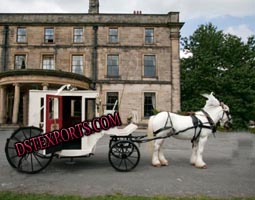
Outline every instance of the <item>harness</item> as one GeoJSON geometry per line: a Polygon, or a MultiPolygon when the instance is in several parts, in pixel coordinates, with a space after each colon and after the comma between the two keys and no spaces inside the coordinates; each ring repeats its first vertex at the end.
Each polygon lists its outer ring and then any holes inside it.
{"type": "Polygon", "coordinates": [[[197,141],[201,133],[203,124],[201,121],[202,120],[199,120],[194,114],[192,115],[191,116],[193,124],[193,128],[195,129],[194,131],[194,135],[192,139],[191,138],[191,143],[194,143],[192,142],[197,141]],[[199,130],[197,133],[197,128],[199,128],[199,130]]]}
{"type": "Polygon", "coordinates": [[[171,130],[167,136],[161,137],[155,137],[155,139],[163,139],[169,137],[173,135],[178,135],[178,134],[186,131],[192,129],[194,129],[194,135],[192,139],[191,138],[191,143],[197,142],[203,128],[210,129],[211,129],[213,134],[216,132],[216,126],[212,119],[208,113],[202,109],[202,111],[208,122],[203,123],[195,114],[195,113],[190,114],[190,116],[192,120],[193,126],[177,132],[176,131],[173,126],[173,125],[170,114],[171,113],[167,112],[167,118],[165,124],[165,126],[153,132],[154,134],[154,136],[160,132],[166,130],[171,130]],[[208,124],[210,125],[205,125],[208,124]]]}
{"type": "Polygon", "coordinates": [[[210,125],[210,127],[206,126],[204,127],[207,128],[211,129],[213,134],[216,132],[217,128],[216,124],[214,122],[208,113],[202,109],[203,110],[201,110],[207,119],[210,125]]]}
{"type": "Polygon", "coordinates": [[[158,129],[158,130],[153,132],[154,135],[158,134],[160,132],[165,130],[172,129],[172,130],[174,133],[175,136],[175,131],[173,127],[172,121],[170,115],[169,111],[168,113],[167,111],[168,116],[167,117],[167,121],[166,119],[165,126],[162,128],[158,129]]]}

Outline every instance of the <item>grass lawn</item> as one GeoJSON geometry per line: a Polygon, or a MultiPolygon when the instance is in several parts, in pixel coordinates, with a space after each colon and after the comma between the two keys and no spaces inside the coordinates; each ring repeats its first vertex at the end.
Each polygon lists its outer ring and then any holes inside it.
{"type": "MultiPolygon", "coordinates": [[[[83,197],[77,196],[63,195],[59,196],[47,194],[30,194],[11,192],[0,192],[0,200],[186,200],[184,199],[193,200],[221,200],[225,198],[213,198],[201,196],[191,197],[184,197],[178,198],[162,196],[147,197],[137,196],[128,196],[116,194],[116,195],[97,196],[95,197],[83,197]]],[[[255,200],[255,197],[251,198],[228,198],[228,200],[255,200]]]]}

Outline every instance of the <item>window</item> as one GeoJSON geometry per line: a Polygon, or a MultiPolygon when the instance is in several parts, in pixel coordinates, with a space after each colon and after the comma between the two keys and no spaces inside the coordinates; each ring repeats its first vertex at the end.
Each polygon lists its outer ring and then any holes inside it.
{"type": "Polygon", "coordinates": [[[155,93],[144,93],[144,117],[146,117],[146,118],[151,116],[152,114],[153,116],[153,110],[156,109],[156,104],[155,93]]]}
{"type": "Polygon", "coordinates": [[[145,29],[145,44],[153,44],[154,42],[154,29],[150,28],[146,28],[148,29],[145,29]]]}
{"type": "Polygon", "coordinates": [[[155,55],[145,55],[144,58],[144,76],[147,77],[155,77],[156,75],[156,60],[155,55]]]}
{"type": "Polygon", "coordinates": [[[72,56],[72,72],[75,73],[79,74],[83,74],[83,56],[81,55],[74,55],[76,56],[72,56]]]}
{"type": "Polygon", "coordinates": [[[40,126],[43,125],[44,121],[44,108],[43,110],[44,106],[44,98],[40,98],[40,108],[43,108],[41,109],[40,110],[40,126]]]}
{"type": "Polygon", "coordinates": [[[54,62],[54,56],[52,55],[44,55],[43,57],[43,61],[42,66],[43,64],[43,69],[46,69],[51,70],[55,69],[54,62]]]}
{"type": "Polygon", "coordinates": [[[116,28],[110,28],[109,31],[109,43],[118,43],[118,29],[116,28]]]}
{"type": "Polygon", "coordinates": [[[49,119],[59,119],[59,98],[54,97],[50,97],[49,100],[49,119]]]}
{"type": "Polygon", "coordinates": [[[108,55],[107,60],[107,76],[111,76],[114,77],[119,76],[119,56],[117,55],[108,55]]]}
{"type": "Polygon", "coordinates": [[[81,99],[71,99],[71,117],[81,117],[81,99]]]}
{"type": "MultiPolygon", "coordinates": [[[[116,102],[117,101],[118,101],[118,92],[108,92],[107,95],[106,110],[113,110],[114,106],[116,102]]],[[[118,102],[116,106],[115,109],[116,110],[118,110],[118,102]]]]}
{"type": "Polygon", "coordinates": [[[52,28],[45,28],[44,35],[44,39],[45,43],[53,43],[54,41],[54,29],[52,28]]]}
{"type": "Polygon", "coordinates": [[[86,98],[85,103],[85,120],[89,121],[96,117],[96,99],[92,98],[86,98]]]}
{"type": "Polygon", "coordinates": [[[20,43],[25,43],[27,41],[26,34],[26,28],[18,28],[17,31],[17,42],[20,43]]]}
{"type": "Polygon", "coordinates": [[[83,41],[83,28],[74,28],[74,35],[73,42],[76,43],[82,43],[83,41]]]}
{"type": "Polygon", "coordinates": [[[15,55],[15,64],[14,69],[25,69],[26,67],[26,55],[15,55]]]}

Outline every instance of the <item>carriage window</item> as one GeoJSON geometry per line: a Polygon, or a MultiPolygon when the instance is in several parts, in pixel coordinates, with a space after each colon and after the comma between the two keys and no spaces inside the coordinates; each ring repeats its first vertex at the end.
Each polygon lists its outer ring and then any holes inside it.
{"type": "Polygon", "coordinates": [[[156,102],[155,93],[144,93],[144,117],[146,118],[151,116],[152,114],[153,116],[153,110],[156,109],[156,102]]]}
{"type": "Polygon", "coordinates": [[[71,100],[71,117],[80,117],[81,115],[81,100],[71,100]]]}
{"type": "Polygon", "coordinates": [[[85,118],[88,122],[89,121],[96,117],[96,100],[94,99],[86,99],[85,104],[85,118]]]}
{"type": "Polygon", "coordinates": [[[49,108],[49,119],[59,119],[59,99],[57,98],[51,97],[49,100],[49,105],[50,103],[49,108]]]}
{"type": "Polygon", "coordinates": [[[44,98],[41,98],[40,101],[40,121],[41,123],[44,122],[44,98]]]}
{"type": "MultiPolygon", "coordinates": [[[[118,101],[118,92],[108,92],[107,95],[106,110],[113,110],[114,106],[116,102],[117,101],[118,101]]],[[[116,106],[115,109],[116,110],[118,110],[118,102],[116,106]]]]}

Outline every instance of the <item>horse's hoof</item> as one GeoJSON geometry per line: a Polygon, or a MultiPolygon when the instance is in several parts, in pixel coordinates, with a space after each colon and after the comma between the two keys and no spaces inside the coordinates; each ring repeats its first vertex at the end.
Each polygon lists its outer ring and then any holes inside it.
{"type": "Polygon", "coordinates": [[[207,169],[208,168],[206,164],[202,166],[196,166],[196,168],[203,169],[207,169]]]}
{"type": "Polygon", "coordinates": [[[195,163],[190,163],[190,165],[195,166],[195,163]]]}
{"type": "Polygon", "coordinates": [[[161,165],[160,162],[159,164],[153,164],[151,165],[158,168],[162,166],[161,165]]]}
{"type": "Polygon", "coordinates": [[[168,162],[161,162],[161,166],[168,166],[169,165],[168,162]]]}
{"type": "Polygon", "coordinates": [[[201,168],[203,169],[207,169],[208,167],[209,166],[205,165],[201,168]]]}

